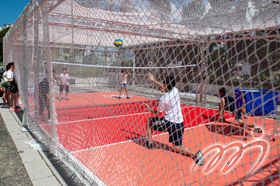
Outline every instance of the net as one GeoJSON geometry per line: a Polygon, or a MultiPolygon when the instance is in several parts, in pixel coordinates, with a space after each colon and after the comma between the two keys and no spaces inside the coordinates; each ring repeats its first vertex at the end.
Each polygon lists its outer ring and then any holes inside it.
{"type": "Polygon", "coordinates": [[[280,7],[278,1],[268,0],[193,0],[187,1],[169,0],[32,0],[27,6],[4,38],[4,65],[15,61],[15,74],[24,113],[22,125],[26,127],[46,144],[52,153],[65,163],[78,176],[80,184],[91,185],[273,185],[279,184],[279,124],[277,108],[280,85],[280,27],[280,7]],[[172,84],[172,79],[177,83],[174,89],[172,84]],[[151,112],[144,104],[155,110],[151,112]],[[160,121],[153,117],[164,117],[160,121]],[[113,45],[116,39],[119,45],[113,45]]]}

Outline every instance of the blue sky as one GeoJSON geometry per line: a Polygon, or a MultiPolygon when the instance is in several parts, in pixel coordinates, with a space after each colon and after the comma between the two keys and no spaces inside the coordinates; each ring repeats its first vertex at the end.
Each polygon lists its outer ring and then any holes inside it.
{"type": "Polygon", "coordinates": [[[1,0],[0,9],[0,26],[2,26],[5,24],[13,24],[17,19],[24,9],[25,7],[31,0],[1,0]]]}

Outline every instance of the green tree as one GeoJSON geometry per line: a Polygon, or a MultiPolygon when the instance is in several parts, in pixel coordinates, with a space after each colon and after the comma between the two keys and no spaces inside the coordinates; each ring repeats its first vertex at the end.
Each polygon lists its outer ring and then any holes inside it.
{"type": "Polygon", "coordinates": [[[8,28],[6,28],[1,31],[0,32],[0,62],[3,62],[3,39],[6,34],[10,28],[9,26],[8,28]]]}

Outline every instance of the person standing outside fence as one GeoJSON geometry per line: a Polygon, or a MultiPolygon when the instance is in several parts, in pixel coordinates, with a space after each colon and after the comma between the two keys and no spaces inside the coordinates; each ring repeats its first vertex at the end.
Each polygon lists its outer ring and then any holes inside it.
{"type": "Polygon", "coordinates": [[[9,92],[10,82],[8,80],[7,76],[7,72],[10,68],[9,65],[6,65],[6,69],[4,73],[3,74],[2,87],[4,88],[3,101],[3,106],[0,108],[9,108],[10,106],[10,90],[9,92]]]}
{"type": "Polygon", "coordinates": [[[17,85],[16,76],[15,77],[14,72],[15,66],[13,62],[10,62],[8,65],[9,70],[7,72],[7,76],[8,80],[10,83],[11,101],[10,99],[11,105],[10,110],[13,111],[20,111],[20,110],[16,108],[18,96],[18,89],[17,85]]]}

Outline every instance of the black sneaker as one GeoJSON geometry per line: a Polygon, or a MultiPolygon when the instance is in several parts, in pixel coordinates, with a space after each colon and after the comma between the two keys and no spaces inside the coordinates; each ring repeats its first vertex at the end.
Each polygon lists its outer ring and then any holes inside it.
{"type": "Polygon", "coordinates": [[[226,122],[226,120],[223,116],[222,118],[220,118],[216,121],[221,122],[226,122]]]}
{"type": "Polygon", "coordinates": [[[147,140],[145,143],[145,147],[149,149],[154,149],[153,144],[148,142],[147,140]]]}
{"type": "Polygon", "coordinates": [[[127,99],[130,99],[130,97],[127,97],[127,99]]]}
{"type": "Polygon", "coordinates": [[[195,155],[194,161],[196,161],[194,162],[200,166],[204,165],[205,161],[203,157],[203,154],[201,150],[199,150],[195,155]]]}

